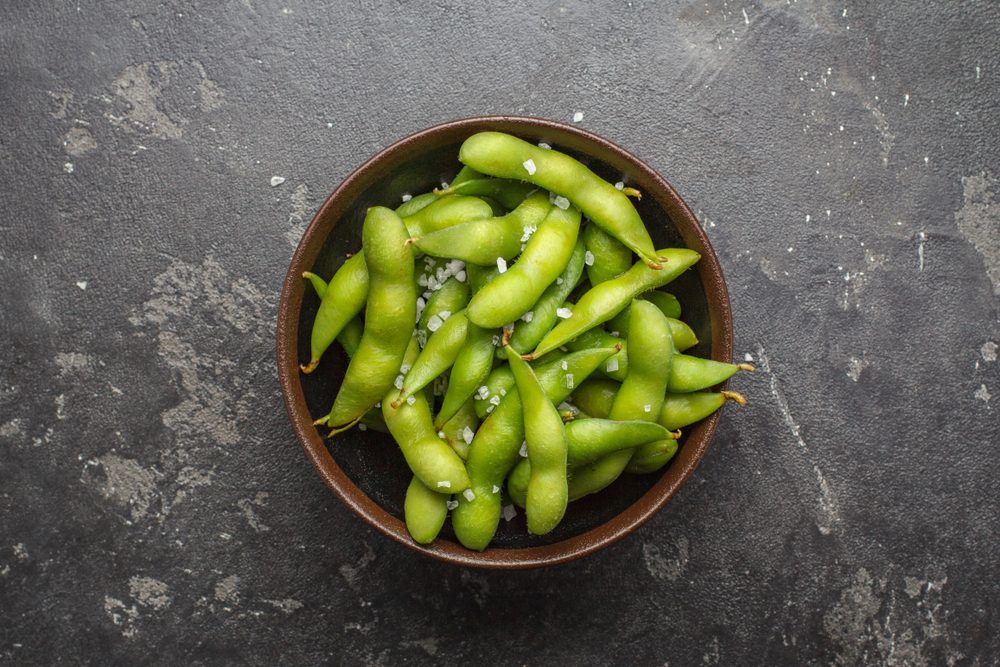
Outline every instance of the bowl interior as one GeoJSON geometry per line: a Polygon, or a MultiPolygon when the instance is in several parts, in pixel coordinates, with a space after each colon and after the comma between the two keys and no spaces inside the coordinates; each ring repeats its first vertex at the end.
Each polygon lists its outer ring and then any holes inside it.
{"type": "MultiPolygon", "coordinates": [[[[667,286],[682,302],[684,320],[695,330],[701,342],[690,354],[720,357],[720,336],[728,349],[728,303],[722,303],[725,317],[719,317],[718,294],[704,287],[722,281],[714,257],[692,214],[667,185],[647,168],[616,147],[576,129],[552,123],[514,119],[483,119],[447,124],[401,141],[366,163],[337,190],[317,214],[303,240],[289,275],[309,269],[328,279],[350,254],[360,250],[361,227],[368,207],[376,205],[396,207],[404,194],[419,194],[450,180],[461,167],[456,157],[461,141],[474,132],[486,129],[507,131],[533,143],[543,141],[573,156],[610,182],[622,181],[640,189],[645,195],[636,205],[657,247],[689,246],[711,257],[667,286]]],[[[606,491],[570,504],[564,521],[547,536],[528,536],[522,511],[510,522],[502,521],[495,539],[484,555],[465,552],[472,559],[501,550],[513,555],[551,545],[544,553],[557,555],[559,545],[598,539],[602,527],[618,521],[617,531],[640,524],[651,512],[635,510],[644,503],[655,509],[674,493],[700,458],[716,423],[714,418],[688,429],[675,460],[663,471],[649,475],[625,475],[606,491]],[[634,519],[621,520],[631,507],[634,519]]],[[[396,521],[393,526],[378,525],[385,532],[406,532],[401,522],[404,494],[411,475],[391,436],[374,431],[353,429],[325,443],[325,447],[348,480],[396,521]]],[[[319,417],[329,409],[349,360],[336,343],[327,351],[319,368],[312,375],[296,375],[308,414],[319,417]]],[[[310,332],[319,301],[314,293],[297,288],[301,308],[288,314],[297,320],[293,335],[299,364],[308,361],[310,332]]],[[[448,522],[432,551],[462,552],[448,522]]],[[[355,490],[334,487],[341,497],[355,490]]]]}

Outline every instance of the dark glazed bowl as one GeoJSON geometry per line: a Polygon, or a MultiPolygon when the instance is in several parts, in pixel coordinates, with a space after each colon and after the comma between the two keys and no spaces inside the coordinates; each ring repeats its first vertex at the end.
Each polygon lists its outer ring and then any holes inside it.
{"type": "Polygon", "coordinates": [[[703,341],[692,353],[722,361],[732,360],[732,325],[728,295],[718,260],[695,216],[667,181],[630,153],[600,137],[577,128],[548,120],[502,116],[457,120],[420,131],[384,149],[352,173],[323,203],[296,249],[284,283],[277,323],[277,360],[282,393],[299,441],[325,483],[348,507],[381,533],[427,556],[465,566],[502,569],[528,568],[562,563],[590,554],[627,536],[662,508],[690,477],[706,452],[719,418],[719,413],[686,429],[678,454],[662,472],[649,475],[626,475],[604,491],[571,504],[561,525],[548,536],[528,536],[522,511],[510,522],[502,521],[492,545],[483,552],[468,551],[456,541],[448,523],[437,540],[427,547],[412,542],[401,517],[404,493],[411,476],[390,435],[354,429],[327,442],[311,421],[328,410],[348,362],[338,345],[331,346],[316,373],[302,376],[298,364],[308,361],[310,328],[319,303],[300,276],[307,269],[329,278],[348,253],[359,251],[361,225],[367,208],[374,205],[396,206],[404,193],[420,193],[451,179],[461,166],[456,159],[461,142],[476,131],[491,130],[507,132],[533,142],[543,141],[572,155],[611,182],[623,180],[644,193],[636,205],[657,246],[683,245],[702,253],[700,262],[668,287],[684,304],[684,318],[703,341]]]}

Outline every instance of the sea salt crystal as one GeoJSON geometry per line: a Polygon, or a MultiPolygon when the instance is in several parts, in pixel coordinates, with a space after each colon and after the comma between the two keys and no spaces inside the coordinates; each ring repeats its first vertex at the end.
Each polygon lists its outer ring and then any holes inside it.
{"type": "Polygon", "coordinates": [[[562,285],[563,283],[563,279],[562,277],[558,277],[556,280],[556,284],[558,285],[562,285]]]}
{"type": "Polygon", "coordinates": [[[442,321],[446,321],[452,314],[451,311],[445,310],[444,310],[439,313],[439,317],[440,317],[442,321]]]}
{"type": "Polygon", "coordinates": [[[359,430],[362,431],[366,431],[368,426],[363,423],[359,423],[358,426],[359,430]]]}
{"type": "Polygon", "coordinates": [[[404,203],[409,201],[412,199],[412,195],[408,193],[404,193],[401,198],[404,203]]]}
{"type": "Polygon", "coordinates": [[[402,390],[403,387],[404,375],[400,374],[395,378],[394,385],[398,390],[402,390]]]}
{"type": "Polygon", "coordinates": [[[591,251],[587,250],[585,253],[584,261],[587,266],[593,266],[595,259],[594,255],[591,251]]]}
{"type": "Polygon", "coordinates": [[[564,370],[568,370],[568,362],[564,360],[563,359],[560,363],[560,367],[564,370]]]}
{"type": "Polygon", "coordinates": [[[570,201],[566,197],[560,196],[556,196],[553,201],[554,205],[563,210],[569,209],[570,201]]]}
{"type": "Polygon", "coordinates": [[[580,122],[582,121],[584,116],[583,112],[578,111],[573,114],[573,122],[580,122]]]}
{"type": "Polygon", "coordinates": [[[467,279],[467,274],[465,270],[459,270],[455,275],[456,281],[464,283],[467,279]]]}
{"type": "Polygon", "coordinates": [[[492,493],[495,494],[499,493],[500,491],[500,487],[496,485],[493,485],[492,488],[492,493]]]}
{"type": "Polygon", "coordinates": [[[507,392],[506,389],[502,388],[499,390],[499,394],[501,397],[506,396],[507,392]]]}
{"type": "Polygon", "coordinates": [[[437,487],[442,488],[451,488],[451,482],[449,481],[438,481],[436,484],[437,487]]]}
{"type": "Polygon", "coordinates": [[[279,186],[287,180],[283,177],[279,176],[271,176],[270,183],[271,187],[275,187],[279,186]]]}
{"type": "Polygon", "coordinates": [[[446,436],[444,432],[443,431],[439,431],[438,430],[437,435],[440,439],[446,439],[446,436]]]}
{"type": "Polygon", "coordinates": [[[532,321],[533,317],[533,311],[529,311],[524,314],[521,318],[524,322],[529,323],[532,321]]]}
{"type": "Polygon", "coordinates": [[[617,358],[612,358],[608,360],[606,367],[606,371],[610,373],[619,370],[619,362],[617,358]]]}
{"type": "Polygon", "coordinates": [[[529,175],[534,175],[536,171],[536,166],[532,159],[528,159],[523,162],[523,166],[529,175]]]}
{"type": "Polygon", "coordinates": [[[485,384],[479,388],[478,392],[480,399],[485,399],[489,396],[490,392],[489,388],[485,384]]]}
{"type": "Polygon", "coordinates": [[[567,374],[565,378],[566,387],[572,389],[575,385],[574,374],[567,374]]]}
{"type": "Polygon", "coordinates": [[[472,489],[466,488],[462,493],[463,497],[470,502],[474,500],[476,496],[472,489]]]}
{"type": "Polygon", "coordinates": [[[528,456],[528,450],[526,441],[524,442],[523,442],[521,447],[519,451],[519,455],[523,458],[527,458],[528,456]]]}
{"type": "Polygon", "coordinates": [[[489,402],[494,406],[498,405],[501,401],[501,397],[499,395],[495,395],[490,398],[489,402]]]}
{"type": "Polygon", "coordinates": [[[536,145],[538,145],[538,147],[546,150],[551,150],[552,146],[544,142],[540,142],[536,145]]]}
{"type": "Polygon", "coordinates": [[[528,241],[537,229],[537,226],[533,225],[528,225],[523,228],[523,232],[522,236],[519,240],[523,243],[528,241]]]}
{"type": "Polygon", "coordinates": [[[471,444],[471,443],[474,438],[474,432],[467,426],[465,426],[462,432],[462,438],[467,444],[471,444]]]}
{"type": "Polygon", "coordinates": [[[620,181],[619,181],[614,184],[615,188],[620,191],[624,189],[624,182],[620,181]]]}
{"type": "Polygon", "coordinates": [[[457,508],[459,504],[459,502],[455,500],[450,500],[446,502],[446,506],[448,510],[453,510],[457,508]]]}
{"type": "Polygon", "coordinates": [[[408,373],[411,368],[411,365],[405,363],[401,365],[400,369],[400,373],[404,374],[408,373]]]}
{"type": "Polygon", "coordinates": [[[562,307],[557,309],[556,313],[559,318],[566,319],[570,318],[572,315],[572,310],[568,308],[562,307]]]}
{"type": "Polygon", "coordinates": [[[443,322],[438,315],[432,315],[429,319],[427,323],[427,329],[432,332],[436,331],[442,326],[443,322]]]}
{"type": "Polygon", "coordinates": [[[407,397],[406,401],[408,405],[412,405],[414,404],[416,400],[415,396],[411,395],[412,396],[407,397]]]}
{"type": "Polygon", "coordinates": [[[502,257],[498,257],[496,261],[497,267],[500,274],[507,272],[507,263],[502,257]]]}
{"type": "Polygon", "coordinates": [[[504,519],[508,522],[517,516],[517,510],[513,504],[510,504],[503,507],[502,512],[504,519]]]}
{"type": "Polygon", "coordinates": [[[651,412],[651,404],[645,404],[643,408],[644,410],[644,412],[649,413],[651,412]]]}

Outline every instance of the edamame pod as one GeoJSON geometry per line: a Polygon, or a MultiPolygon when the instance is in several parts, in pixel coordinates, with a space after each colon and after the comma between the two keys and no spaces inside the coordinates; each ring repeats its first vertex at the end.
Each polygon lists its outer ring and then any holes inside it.
{"type": "Polygon", "coordinates": [[[731,400],[740,405],[746,405],[746,400],[741,394],[731,391],[715,392],[667,393],[664,402],[659,419],[659,423],[670,429],[682,428],[703,419],[718,410],[727,400],[731,400]]]}
{"type": "Polygon", "coordinates": [[[412,538],[419,544],[429,544],[438,536],[447,516],[447,503],[450,496],[430,490],[420,479],[414,476],[407,489],[404,502],[404,518],[407,529],[412,538]]]}
{"type": "MultiPolygon", "coordinates": [[[[567,266],[557,279],[547,287],[537,302],[516,322],[511,339],[511,346],[519,350],[532,350],[558,320],[557,310],[563,306],[566,299],[582,278],[586,251],[582,239],[578,239],[567,266]],[[531,316],[527,320],[529,312],[531,316]]],[[[497,354],[501,358],[505,358],[505,354],[497,354]]]]}
{"type": "Polygon", "coordinates": [[[513,388],[515,383],[511,369],[506,363],[493,368],[474,395],[474,404],[477,415],[482,419],[495,409],[507,392],[513,388]]]}
{"type": "Polygon", "coordinates": [[[714,386],[723,382],[740,370],[753,371],[753,366],[747,363],[733,364],[681,354],[677,354],[674,361],[666,391],[673,393],[684,393],[698,391],[714,386]]]}
{"type": "MultiPolygon", "coordinates": [[[[632,302],[630,317],[630,334],[627,340],[630,358],[629,372],[615,396],[609,415],[612,420],[635,419],[655,421],[660,414],[674,354],[671,332],[666,317],[651,303],[639,300],[632,302]]],[[[623,471],[632,457],[633,451],[626,449],[610,454],[591,464],[575,469],[570,480],[570,498],[575,499],[601,490],[615,481],[623,471]]]]}
{"type": "Polygon", "coordinates": [[[322,300],[327,288],[327,283],[321,277],[314,273],[306,271],[308,272],[303,272],[302,277],[308,280],[314,291],[319,299],[322,300]]]}
{"type": "Polygon", "coordinates": [[[412,215],[439,199],[432,191],[414,196],[397,207],[395,211],[400,217],[405,218],[412,215]]]}
{"type": "Polygon", "coordinates": [[[515,321],[530,309],[548,286],[556,280],[566,267],[573,252],[579,231],[580,211],[574,207],[564,210],[558,207],[552,207],[531,238],[515,264],[477,292],[470,301],[467,312],[470,321],[483,328],[498,328],[515,321]]]}
{"type": "Polygon", "coordinates": [[[552,208],[546,193],[540,191],[530,196],[510,213],[504,216],[473,220],[412,239],[412,243],[422,252],[436,257],[460,259],[469,263],[483,266],[496,265],[497,259],[510,260],[519,254],[523,245],[552,208]]]}
{"type": "Polygon", "coordinates": [[[620,387],[620,383],[615,381],[601,378],[591,378],[582,383],[572,394],[573,404],[586,414],[598,418],[606,418],[610,411],[614,398],[620,387]]]}
{"type": "Polygon", "coordinates": [[[480,132],[466,139],[459,150],[459,160],[482,173],[503,178],[525,180],[567,199],[593,222],[633,251],[652,268],[661,269],[663,260],[654,248],[648,232],[640,216],[627,196],[575,159],[556,150],[544,149],[508,134],[497,132],[480,132]]]}
{"type": "MultiPolygon", "coordinates": [[[[451,276],[435,290],[430,290],[430,295],[426,297],[426,301],[416,326],[418,341],[424,346],[432,332],[431,328],[438,329],[451,314],[465,309],[469,301],[470,295],[470,290],[467,282],[462,282],[451,276]]],[[[425,299],[422,295],[419,299],[425,299]]]]}
{"type": "Polygon", "coordinates": [[[670,293],[657,290],[652,290],[641,295],[641,298],[650,302],[657,306],[666,317],[674,319],[679,319],[681,315],[681,306],[676,296],[670,293]]]}
{"type": "MultiPolygon", "coordinates": [[[[416,296],[413,278],[414,265],[412,252],[405,243],[406,229],[401,219],[390,209],[373,206],[366,215],[362,235],[365,259],[371,279],[363,335],[356,351],[350,362],[330,412],[316,422],[331,426],[334,432],[350,427],[391,388],[413,333],[416,296]]],[[[332,285],[327,291],[328,296],[332,290],[332,285]]]]}
{"type": "Polygon", "coordinates": [[[428,385],[452,366],[465,343],[468,325],[464,310],[449,316],[437,330],[431,333],[422,351],[403,377],[398,397],[392,401],[394,407],[428,385]]]}
{"type": "MultiPolygon", "coordinates": [[[[451,181],[449,187],[454,187],[466,181],[475,180],[485,178],[482,174],[467,166],[463,165],[455,176],[451,181]]],[[[431,192],[434,196],[438,197],[441,196],[431,192]]]]}
{"type": "Polygon", "coordinates": [[[666,284],[697,262],[701,255],[689,249],[675,248],[658,251],[659,255],[666,258],[667,266],[660,270],[654,270],[640,262],[618,277],[593,287],[579,299],[570,317],[557,324],[542,340],[529,358],[536,358],[562,345],[588,330],[607,321],[630,304],[638,294],[666,284]]]}
{"type": "Polygon", "coordinates": [[[550,402],[531,367],[521,359],[520,354],[509,346],[509,334],[505,334],[504,344],[508,351],[509,364],[514,376],[522,407],[526,449],[532,468],[528,483],[526,501],[527,525],[530,533],[540,535],[548,533],[556,527],[564,515],[568,501],[567,466],[567,454],[568,444],[562,420],[554,405],[550,402]]]}
{"type": "Polygon", "coordinates": [[[628,270],[632,265],[632,252],[620,242],[595,224],[589,222],[584,229],[583,239],[589,254],[586,269],[589,282],[593,286],[614,278],[628,270]]]}
{"type": "Polygon", "coordinates": [[[446,442],[459,456],[463,461],[467,459],[471,443],[480,421],[476,414],[470,397],[460,408],[455,415],[438,428],[439,432],[444,434],[446,442]]]}
{"type": "MultiPolygon", "coordinates": [[[[394,408],[391,403],[397,391],[393,388],[382,398],[382,412],[385,422],[411,470],[430,490],[442,494],[460,493],[469,487],[469,478],[461,458],[437,433],[433,426],[430,408],[424,392],[415,393],[413,403],[405,402],[394,408]]],[[[412,364],[420,351],[416,339],[412,337],[403,362],[412,364]]]]}
{"type": "Polygon", "coordinates": [[[678,441],[673,438],[667,438],[636,448],[624,471],[634,474],[647,474],[659,470],[673,458],[678,448],[678,441]]]}
{"type": "MultiPolygon", "coordinates": [[[[508,392],[492,414],[483,422],[474,438],[466,465],[471,480],[472,498],[459,497],[459,506],[452,512],[452,523],[458,540],[468,548],[479,550],[486,548],[495,533],[500,517],[500,491],[504,478],[517,461],[520,447],[524,439],[524,429],[520,397],[515,388],[508,392]]],[[[616,349],[578,351],[565,355],[554,355],[552,361],[538,365],[534,370],[550,402],[558,403],[568,396],[577,381],[581,382],[616,349]]]]}
{"type": "MultiPolygon", "coordinates": [[[[495,347],[493,331],[481,328],[469,323],[464,346],[460,351],[452,368],[449,381],[439,413],[435,420],[435,424],[439,428],[451,419],[468,400],[472,406],[472,397],[484,383],[492,368],[495,347]]],[[[473,415],[478,413],[473,405],[473,415]]]]}

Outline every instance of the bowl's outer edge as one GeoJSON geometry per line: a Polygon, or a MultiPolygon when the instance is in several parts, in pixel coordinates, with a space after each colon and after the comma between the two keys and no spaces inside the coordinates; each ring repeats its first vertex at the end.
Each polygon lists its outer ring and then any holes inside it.
{"type": "Polygon", "coordinates": [[[643,195],[656,197],[677,227],[686,245],[703,255],[697,266],[706,295],[712,334],[711,359],[729,362],[732,358],[732,317],[727,290],[720,265],[696,216],[667,181],[634,155],[605,139],[577,127],[545,119],[514,116],[492,116],[453,120],[415,133],[382,150],[351,173],[325,201],[311,221],[293,255],[281,295],[277,323],[277,365],[283,398],[298,439],[325,484],[355,513],[381,533],[410,548],[437,559],[464,566],[494,569],[520,569],[553,565],[574,560],[619,541],[648,520],[673,497],[698,466],[707,449],[720,418],[720,411],[692,427],[682,448],[652,488],[622,513],[586,533],[552,544],[520,549],[490,548],[482,552],[473,552],[450,540],[439,539],[431,545],[418,545],[411,539],[402,520],[384,510],[359,489],[338,466],[311,420],[299,378],[298,357],[298,315],[305,293],[301,274],[313,266],[328,233],[353,199],[375,181],[380,164],[430,140],[436,143],[456,143],[473,133],[486,130],[506,131],[513,134],[543,131],[577,137],[632,164],[638,181],[655,184],[657,188],[646,188],[643,195]]]}

